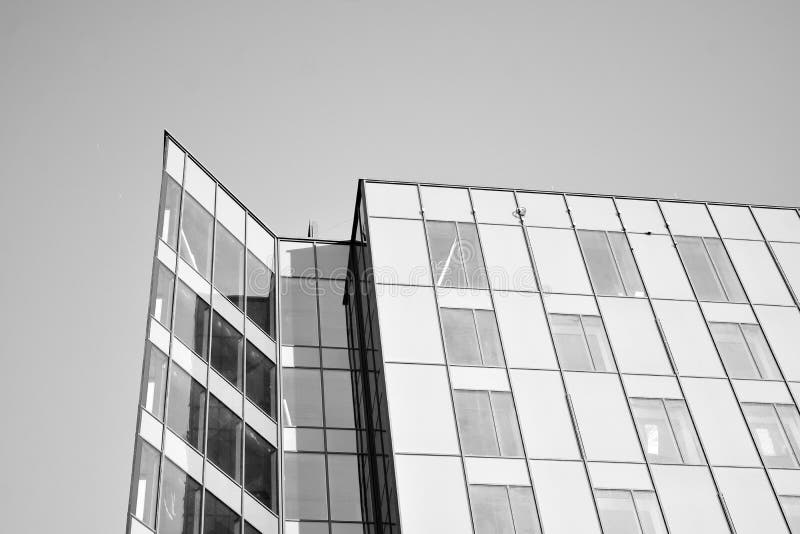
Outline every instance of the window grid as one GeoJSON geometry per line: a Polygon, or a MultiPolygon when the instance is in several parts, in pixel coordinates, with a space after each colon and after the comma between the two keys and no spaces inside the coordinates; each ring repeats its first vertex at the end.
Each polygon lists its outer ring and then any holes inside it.
{"type": "MultiPolygon", "coordinates": [[[[609,489],[603,488],[596,488],[594,492],[596,500],[600,501],[613,495],[627,495],[627,501],[633,514],[639,534],[662,534],[667,532],[663,512],[659,505],[659,511],[658,524],[648,528],[642,517],[643,513],[640,498],[655,498],[658,506],[657,494],[652,490],[609,489]]],[[[616,534],[616,531],[612,530],[601,520],[603,530],[610,534],[616,534]]]]}
{"type": "Polygon", "coordinates": [[[797,409],[793,404],[771,403],[757,403],[747,402],[742,404],[748,426],[754,434],[758,451],[766,465],[768,462],[773,463],[767,467],[782,468],[800,468],[800,443],[796,440],[800,429],[795,423],[795,428],[790,428],[789,417],[798,415],[797,409]],[[770,436],[768,427],[756,423],[764,425],[765,421],[754,421],[758,416],[754,410],[768,410],[770,416],[774,416],[773,423],[777,423],[776,427],[778,443],[770,436]],[[780,465],[779,451],[783,447],[790,457],[791,465],[780,465]],[[786,410],[793,413],[785,414],[786,410]]]}
{"type": "Polygon", "coordinates": [[[722,359],[723,365],[729,377],[738,379],[755,378],[763,380],[772,380],[781,379],[781,373],[763,333],[759,325],[750,323],[735,323],[709,322],[709,326],[713,339],[722,359]],[[732,353],[730,348],[726,349],[721,348],[731,344],[731,339],[725,339],[725,329],[735,329],[737,340],[741,341],[741,347],[746,349],[747,353],[745,357],[757,376],[733,376],[741,374],[734,367],[736,355],[732,353]],[[764,341],[762,347],[756,346],[755,336],[764,341]]]}
{"type": "MultiPolygon", "coordinates": [[[[550,313],[551,324],[554,319],[561,321],[570,318],[576,318],[582,343],[582,347],[585,352],[586,360],[592,369],[582,369],[575,367],[567,367],[564,361],[568,358],[574,358],[576,354],[567,354],[570,348],[555,340],[560,338],[553,334],[560,366],[566,370],[575,371],[617,372],[617,370],[603,322],[601,317],[593,315],[550,313]],[[597,328],[597,335],[602,337],[596,341],[598,346],[594,346],[589,340],[594,336],[587,329],[588,322],[593,322],[597,328]]],[[[568,335],[563,332],[559,332],[559,336],[568,335]]]]}
{"type": "MultiPolygon", "coordinates": [[[[691,418],[686,403],[683,399],[658,398],[632,397],[628,399],[632,406],[635,425],[646,457],[651,455],[644,443],[650,437],[645,434],[643,423],[637,415],[637,411],[633,406],[636,402],[653,404],[657,402],[660,409],[659,415],[663,415],[663,421],[665,421],[670,433],[670,442],[674,445],[680,464],[689,465],[700,465],[706,463],[704,458],[694,423],[691,418]],[[676,427],[675,417],[669,409],[670,405],[684,409],[688,418],[686,422],[688,428],[684,429],[689,434],[680,439],[681,434],[676,427]],[[689,457],[693,454],[690,449],[694,449],[694,454],[698,459],[694,461],[689,457]]],[[[673,464],[677,462],[650,460],[654,463],[673,464]]],[[[659,444],[661,439],[657,437],[659,444]]]]}
{"type": "Polygon", "coordinates": [[[645,297],[642,280],[632,261],[632,254],[629,242],[624,232],[616,231],[588,230],[576,230],[579,244],[583,257],[586,263],[589,276],[595,294],[602,294],[608,296],[645,297]],[[617,282],[621,288],[623,292],[601,292],[595,272],[599,267],[592,268],[593,263],[587,260],[590,255],[587,251],[588,245],[585,241],[585,236],[602,235],[605,253],[607,253],[613,267],[617,282]],[[621,259],[618,246],[624,246],[629,258],[621,259]],[[635,268],[630,273],[622,268],[623,262],[635,268]],[[620,239],[616,245],[611,239],[612,235],[620,239]]]}
{"type": "MultiPolygon", "coordinates": [[[[493,327],[494,331],[497,335],[498,346],[500,345],[499,338],[500,339],[496,316],[493,310],[476,309],[466,308],[455,308],[441,307],[440,314],[447,313],[453,315],[462,312],[469,312],[471,317],[471,325],[474,330],[476,343],[474,348],[478,353],[480,360],[478,366],[489,367],[505,367],[505,360],[501,345],[496,356],[489,354],[489,345],[493,340],[488,338],[483,340],[486,333],[482,334],[480,320],[486,320],[486,326],[493,327]],[[485,319],[479,319],[482,315],[485,319]]],[[[477,365],[464,361],[458,361],[459,356],[451,353],[458,352],[455,347],[448,347],[447,338],[449,337],[444,333],[445,329],[443,320],[443,331],[446,356],[452,365],[477,365]]]]}
{"type": "Polygon", "coordinates": [[[710,298],[701,300],[708,301],[725,301],[735,303],[741,303],[747,301],[741,283],[720,238],[716,238],[697,236],[685,236],[679,235],[674,237],[680,258],[686,268],[689,280],[696,293],[701,292],[699,276],[703,274],[687,267],[689,254],[688,245],[699,242],[702,258],[709,269],[707,273],[713,278],[717,291],[721,298],[710,298]],[[713,250],[708,244],[714,243],[713,250]]]}

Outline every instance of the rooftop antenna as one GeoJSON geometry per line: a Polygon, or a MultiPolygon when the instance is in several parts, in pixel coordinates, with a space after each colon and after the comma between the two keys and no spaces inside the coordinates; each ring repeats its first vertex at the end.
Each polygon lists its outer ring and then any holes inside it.
{"type": "Polygon", "coordinates": [[[318,233],[318,227],[317,222],[313,220],[309,220],[307,232],[307,237],[310,238],[316,238],[318,233]]]}

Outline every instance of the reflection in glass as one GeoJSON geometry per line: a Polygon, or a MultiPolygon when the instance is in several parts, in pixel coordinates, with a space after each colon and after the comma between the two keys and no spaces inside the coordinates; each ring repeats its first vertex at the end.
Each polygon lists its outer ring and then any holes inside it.
{"type": "Polygon", "coordinates": [[[745,302],[745,295],[728,256],[720,240],[715,238],[676,236],[675,239],[678,250],[688,273],[690,281],[696,292],[699,300],[714,301],[745,302]]]}
{"type": "Polygon", "coordinates": [[[314,346],[319,344],[316,289],[316,281],[308,279],[300,279],[282,278],[281,311],[282,331],[283,343],[291,345],[309,345],[314,346]]]}
{"type": "Polygon", "coordinates": [[[180,257],[205,278],[210,280],[211,272],[211,261],[213,230],[213,216],[187,193],[184,197],[183,214],[180,235],[180,257]]]}
{"type": "Polygon", "coordinates": [[[532,489],[529,487],[508,487],[508,493],[516,534],[541,534],[538,515],[532,489]]]}
{"type": "Polygon", "coordinates": [[[322,426],[322,403],[320,377],[320,370],[296,369],[287,368],[283,370],[283,410],[286,426],[322,426]]]}
{"type": "Polygon", "coordinates": [[[780,495],[780,502],[782,506],[790,528],[791,534],[800,534],[800,496],[788,495],[780,495]]]}
{"type": "Polygon", "coordinates": [[[697,464],[702,463],[702,455],[698,438],[691,421],[685,401],[676,399],[654,399],[632,398],[630,402],[639,435],[648,460],[656,463],[685,464],[697,464]]]}
{"type": "Polygon", "coordinates": [[[520,433],[513,404],[510,393],[466,390],[454,390],[453,395],[463,454],[485,456],[522,456],[522,451],[520,433]]]}
{"type": "Polygon", "coordinates": [[[285,453],[284,458],[284,470],[285,512],[287,519],[318,519],[327,520],[328,512],[326,492],[326,480],[324,454],[294,453],[285,453]]]}
{"type": "Polygon", "coordinates": [[[247,316],[271,337],[275,337],[275,274],[251,252],[247,251],[246,299],[247,316]]]}
{"type": "Polygon", "coordinates": [[[602,525],[603,531],[616,534],[642,534],[633,501],[630,492],[622,490],[595,490],[596,499],[602,525]]]}
{"type": "Polygon", "coordinates": [[[502,486],[469,485],[470,501],[475,528],[475,534],[515,534],[514,525],[506,487],[502,486]]]}
{"type": "Polygon", "coordinates": [[[493,417],[501,456],[523,456],[521,437],[519,427],[517,423],[516,413],[510,392],[491,392],[490,394],[493,411],[493,417]]]}
{"type": "Polygon", "coordinates": [[[160,323],[169,329],[171,325],[173,295],[174,289],[174,274],[160,262],[156,261],[154,268],[153,277],[154,281],[151,291],[150,308],[149,313],[160,323]]]}
{"type": "Polygon", "coordinates": [[[762,332],[758,325],[730,323],[709,323],[712,336],[718,348],[726,370],[731,378],[747,378],[780,379],[780,372],[762,332]]]}
{"type": "Polygon", "coordinates": [[[196,294],[183,282],[179,280],[177,285],[174,333],[177,338],[202,358],[206,360],[208,346],[210,306],[200,297],[196,294]]]}
{"type": "Polygon", "coordinates": [[[330,492],[330,511],[331,519],[342,521],[361,521],[361,507],[358,469],[355,455],[328,454],[328,472],[330,492]]]}
{"type": "Polygon", "coordinates": [[[550,321],[557,354],[562,367],[564,370],[612,371],[616,369],[613,360],[610,347],[601,319],[595,316],[585,316],[561,314],[550,314],[550,321]]]}
{"type": "Polygon", "coordinates": [[[134,477],[130,503],[129,512],[143,523],[151,528],[155,528],[155,519],[158,476],[160,461],[160,452],[142,440],[138,438],[134,460],[134,477]]]}
{"type": "Polygon", "coordinates": [[[349,428],[354,427],[353,393],[351,383],[351,375],[349,371],[337,371],[323,370],[325,425],[327,427],[340,427],[349,428]]]}
{"type": "Polygon", "coordinates": [[[214,312],[212,326],[212,340],[210,354],[211,366],[236,387],[241,389],[242,375],[242,355],[244,342],[243,337],[238,331],[217,313],[214,312]]]}
{"type": "Polygon", "coordinates": [[[236,481],[240,481],[241,467],[241,456],[242,422],[239,417],[212,394],[209,398],[209,406],[207,452],[208,458],[218,467],[236,481]]]}
{"type": "Polygon", "coordinates": [[[693,424],[685,401],[676,399],[666,399],[664,402],[670,423],[680,450],[684,463],[689,464],[698,464],[703,462],[703,456],[702,451],[696,431],[693,424]]]}
{"type": "Polygon", "coordinates": [[[214,286],[225,296],[241,309],[244,304],[244,245],[222,225],[218,223],[215,237],[214,260],[214,286]]]}
{"type": "Polygon", "coordinates": [[[631,251],[624,234],[617,232],[609,232],[580,230],[577,235],[585,257],[591,279],[597,294],[615,296],[644,296],[644,290],[631,251]]]}
{"type": "Polygon", "coordinates": [[[667,530],[654,492],[650,491],[633,491],[633,496],[642,530],[643,534],[666,534],[667,530]]]}
{"type": "Polygon", "coordinates": [[[428,232],[431,258],[431,265],[434,276],[435,285],[449,287],[461,287],[488,288],[488,282],[485,270],[483,257],[475,224],[464,223],[432,221],[425,224],[428,232]]]}
{"type": "Polygon", "coordinates": [[[346,309],[343,303],[344,287],[344,282],[320,280],[317,284],[319,290],[318,297],[321,344],[330,347],[347,347],[347,336],[346,309]]]}
{"type": "Polygon", "coordinates": [[[178,236],[178,225],[180,205],[181,186],[171,179],[165,179],[162,188],[161,210],[159,214],[158,223],[158,234],[161,240],[168,244],[171,248],[176,249],[178,236]]]}
{"type": "Polygon", "coordinates": [[[205,420],[205,388],[177,365],[172,365],[170,373],[167,417],[166,426],[198,450],[203,451],[205,420]]]}
{"type": "Polygon", "coordinates": [[[204,510],[204,525],[203,530],[204,534],[239,534],[240,530],[241,518],[236,513],[223,503],[211,493],[206,491],[205,505],[204,510]]]}
{"type": "Polygon", "coordinates": [[[276,464],[277,460],[276,449],[250,427],[246,425],[245,436],[245,446],[244,485],[246,490],[268,508],[277,513],[277,473],[276,464]]]}
{"type": "Polygon", "coordinates": [[[490,310],[475,310],[475,319],[477,326],[483,364],[486,366],[504,366],[505,363],[500,338],[496,317],[494,312],[490,310]]]}
{"type": "Polygon", "coordinates": [[[448,361],[453,364],[484,366],[504,366],[504,360],[496,318],[494,312],[490,310],[478,310],[454,308],[441,308],[442,327],[448,361]]]}
{"type": "Polygon", "coordinates": [[[201,501],[201,486],[169,460],[165,460],[163,471],[160,497],[158,527],[159,534],[198,534],[200,527],[201,501]]]}
{"type": "Polygon", "coordinates": [[[246,350],[246,397],[270,416],[275,417],[276,375],[276,365],[252,344],[247,341],[246,350]]]}
{"type": "Polygon", "coordinates": [[[145,358],[143,375],[144,379],[144,383],[141,388],[140,401],[140,405],[144,408],[159,420],[163,420],[165,398],[167,371],[167,356],[152,344],[148,344],[148,350],[145,358]]]}
{"type": "Polygon", "coordinates": [[[790,444],[787,435],[779,418],[774,406],[770,404],[743,403],[742,406],[759,450],[766,466],[776,468],[788,468],[799,467],[794,452],[790,444]]]}

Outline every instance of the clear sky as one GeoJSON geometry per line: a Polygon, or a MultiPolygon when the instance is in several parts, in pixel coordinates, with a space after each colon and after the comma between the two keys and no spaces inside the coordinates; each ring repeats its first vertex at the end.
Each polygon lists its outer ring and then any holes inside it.
{"type": "Polygon", "coordinates": [[[800,205],[800,4],[796,0],[631,2],[317,1],[202,2],[154,1],[45,2],[4,0],[0,6],[0,141],[3,309],[0,384],[2,415],[0,507],[4,532],[116,533],[124,530],[160,174],[162,131],[168,129],[269,226],[283,236],[303,235],[309,218],[317,219],[322,237],[348,238],[358,177],[410,179],[528,188],[800,205]]]}

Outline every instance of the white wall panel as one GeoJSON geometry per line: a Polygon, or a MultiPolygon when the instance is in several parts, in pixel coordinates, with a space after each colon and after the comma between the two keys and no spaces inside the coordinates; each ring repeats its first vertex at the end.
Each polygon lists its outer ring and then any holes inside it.
{"type": "Polygon", "coordinates": [[[592,495],[583,465],[579,462],[549,461],[534,461],[530,464],[544,532],[548,534],[600,534],[600,529],[592,495]]]}

